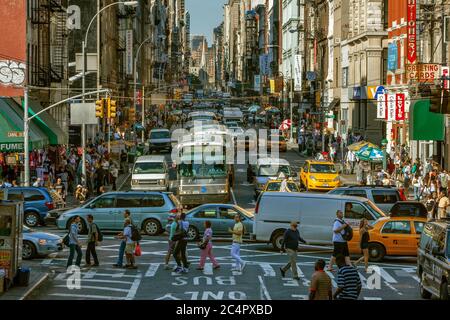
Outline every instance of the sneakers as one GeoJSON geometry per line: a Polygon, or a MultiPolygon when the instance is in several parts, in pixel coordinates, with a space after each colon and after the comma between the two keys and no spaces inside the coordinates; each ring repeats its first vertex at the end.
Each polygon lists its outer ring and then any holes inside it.
{"type": "Polygon", "coordinates": [[[282,276],[282,278],[285,278],[285,273],[286,273],[280,266],[280,272],[282,276]]]}
{"type": "Polygon", "coordinates": [[[189,269],[187,268],[182,268],[181,273],[185,274],[189,272],[189,269]]]}
{"type": "Polygon", "coordinates": [[[181,267],[176,267],[173,271],[176,273],[180,274],[182,272],[183,268],[181,267]]]}

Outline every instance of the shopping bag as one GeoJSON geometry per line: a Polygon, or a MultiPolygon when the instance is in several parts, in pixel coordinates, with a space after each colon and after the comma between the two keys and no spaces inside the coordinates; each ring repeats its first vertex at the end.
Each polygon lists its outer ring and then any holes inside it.
{"type": "Polygon", "coordinates": [[[136,245],[138,246],[136,246],[134,255],[137,256],[141,256],[142,254],[141,248],[139,244],[136,245]]]}

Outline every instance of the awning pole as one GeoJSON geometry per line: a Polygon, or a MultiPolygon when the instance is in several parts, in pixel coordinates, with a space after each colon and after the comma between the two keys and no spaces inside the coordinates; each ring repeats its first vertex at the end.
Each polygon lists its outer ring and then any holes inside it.
{"type": "Polygon", "coordinates": [[[24,154],[25,152],[24,159],[24,186],[29,188],[30,184],[30,176],[29,155],[29,128],[28,113],[29,109],[28,104],[28,87],[25,86],[24,91],[24,154]]]}

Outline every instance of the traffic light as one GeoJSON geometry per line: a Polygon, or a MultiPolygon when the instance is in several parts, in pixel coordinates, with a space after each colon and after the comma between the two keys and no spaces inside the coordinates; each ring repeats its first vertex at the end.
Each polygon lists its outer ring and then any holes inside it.
{"type": "Polygon", "coordinates": [[[116,118],[117,108],[116,104],[117,104],[115,100],[107,99],[108,107],[108,117],[109,119],[116,118]]]}
{"type": "Polygon", "coordinates": [[[102,99],[98,100],[97,100],[95,104],[96,104],[95,111],[96,109],[96,117],[99,118],[103,118],[104,116],[104,100],[102,99]]]}
{"type": "Polygon", "coordinates": [[[129,111],[129,121],[134,121],[136,120],[135,115],[135,110],[134,108],[130,108],[129,111]]]}

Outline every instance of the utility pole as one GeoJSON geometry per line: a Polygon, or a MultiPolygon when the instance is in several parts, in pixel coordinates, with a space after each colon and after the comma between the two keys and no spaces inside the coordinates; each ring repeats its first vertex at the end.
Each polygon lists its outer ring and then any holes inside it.
{"type": "Polygon", "coordinates": [[[28,102],[29,96],[28,98],[29,93],[28,90],[29,90],[27,86],[25,86],[24,91],[24,169],[25,173],[24,174],[24,186],[29,188],[30,184],[30,173],[29,152],[29,133],[28,135],[29,130],[28,109],[28,102]]]}

